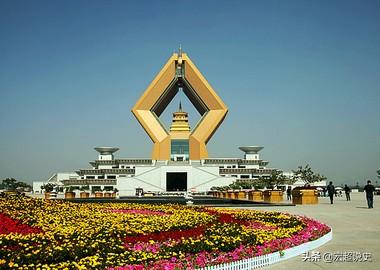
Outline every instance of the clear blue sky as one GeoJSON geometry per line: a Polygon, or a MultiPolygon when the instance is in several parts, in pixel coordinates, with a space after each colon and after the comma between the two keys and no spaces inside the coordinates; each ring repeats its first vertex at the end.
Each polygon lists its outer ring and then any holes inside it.
{"type": "MultiPolygon", "coordinates": [[[[54,172],[75,170],[89,167],[88,161],[96,159],[95,146],[120,146],[117,157],[150,157],[152,144],[130,112],[131,107],[180,43],[229,108],[228,116],[208,145],[210,157],[242,157],[237,147],[243,145],[263,145],[262,157],[270,161],[270,165],[286,171],[308,163],[316,170],[336,183],[362,183],[367,177],[376,180],[376,171],[380,166],[380,1],[131,1],[2,1],[0,3],[0,179],[12,177],[29,182],[46,179],[54,172]]],[[[198,117],[183,96],[184,107],[190,112],[193,127],[198,117]]],[[[166,109],[164,118],[177,108],[180,97],[166,109]]]]}

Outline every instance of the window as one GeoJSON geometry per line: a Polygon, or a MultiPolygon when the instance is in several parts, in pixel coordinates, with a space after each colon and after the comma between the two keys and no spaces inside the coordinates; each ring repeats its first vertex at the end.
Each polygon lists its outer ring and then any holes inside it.
{"type": "Polygon", "coordinates": [[[92,193],[96,192],[97,191],[101,191],[101,186],[92,186],[91,190],[92,188],[92,193]]]}
{"type": "Polygon", "coordinates": [[[172,140],[171,143],[171,160],[178,161],[181,159],[181,161],[187,161],[189,158],[189,141],[187,140],[172,140]]]}
{"type": "Polygon", "coordinates": [[[108,174],[107,179],[116,179],[116,176],[114,175],[109,175],[108,174]]]}

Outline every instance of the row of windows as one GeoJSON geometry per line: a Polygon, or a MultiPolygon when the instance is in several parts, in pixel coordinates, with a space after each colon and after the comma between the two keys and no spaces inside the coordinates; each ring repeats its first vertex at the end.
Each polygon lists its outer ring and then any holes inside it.
{"type": "Polygon", "coordinates": [[[105,176],[104,175],[100,175],[96,176],[98,177],[89,175],[85,177],[83,176],[80,178],[82,179],[116,179],[116,176],[114,175],[107,175],[107,177],[105,178],[105,176]]]}
{"type": "Polygon", "coordinates": [[[242,165],[235,166],[237,165],[232,165],[230,166],[220,166],[218,167],[222,169],[227,168],[246,168],[246,166],[240,166],[242,165]]]}
{"type": "Polygon", "coordinates": [[[116,165],[112,166],[112,169],[132,169],[130,168],[134,169],[136,167],[134,166],[127,166],[121,165],[117,166],[119,165],[116,165]]]}
{"type": "Polygon", "coordinates": [[[257,178],[257,176],[251,175],[220,175],[223,177],[230,176],[228,177],[233,177],[241,179],[250,179],[257,178]]]}

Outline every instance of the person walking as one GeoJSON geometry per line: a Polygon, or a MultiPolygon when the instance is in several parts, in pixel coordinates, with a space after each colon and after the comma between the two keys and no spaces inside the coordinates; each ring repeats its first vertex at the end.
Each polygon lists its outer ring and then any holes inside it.
{"type": "Polygon", "coordinates": [[[375,189],[375,187],[371,184],[371,180],[369,180],[368,179],[367,184],[364,188],[365,193],[366,191],[366,196],[368,207],[369,208],[373,208],[373,201],[375,189]]]}
{"type": "Polygon", "coordinates": [[[346,185],[348,184],[345,184],[344,189],[345,194],[346,196],[346,200],[349,201],[350,201],[350,195],[351,189],[346,185]]]}
{"type": "Polygon", "coordinates": [[[332,181],[330,181],[328,186],[327,187],[328,196],[330,197],[330,203],[333,204],[333,201],[335,192],[335,188],[333,184],[332,185],[332,181]]]}
{"type": "Polygon", "coordinates": [[[292,191],[291,186],[288,186],[287,190],[286,191],[287,196],[287,200],[291,200],[292,198],[291,197],[291,193],[292,191]]]}

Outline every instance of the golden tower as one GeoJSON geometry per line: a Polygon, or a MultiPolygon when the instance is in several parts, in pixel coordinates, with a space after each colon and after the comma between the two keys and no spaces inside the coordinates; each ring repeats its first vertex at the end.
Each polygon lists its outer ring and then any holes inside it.
{"type": "Polygon", "coordinates": [[[182,106],[180,101],[179,105],[179,109],[178,111],[173,113],[173,115],[172,124],[170,128],[170,132],[171,134],[177,132],[183,132],[190,133],[190,128],[188,120],[188,113],[183,111],[182,110],[182,106]]]}
{"type": "Polygon", "coordinates": [[[189,160],[200,160],[208,157],[206,145],[224,119],[228,111],[227,107],[200,72],[187,55],[180,48],[179,53],[174,53],[148,87],[132,109],[132,112],[154,143],[152,154],[152,160],[169,160],[178,150],[186,152],[189,160]],[[178,92],[181,89],[200,114],[201,118],[193,130],[182,130],[186,127],[182,126],[180,131],[176,129],[180,127],[172,125],[173,129],[166,130],[159,118],[162,113],[178,92]]]}

